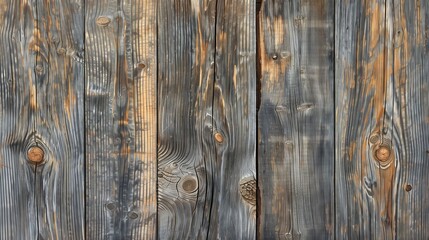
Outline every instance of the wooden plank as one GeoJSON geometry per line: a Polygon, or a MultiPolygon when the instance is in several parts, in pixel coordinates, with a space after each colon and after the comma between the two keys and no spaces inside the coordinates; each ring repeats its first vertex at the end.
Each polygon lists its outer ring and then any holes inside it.
{"type": "Polygon", "coordinates": [[[206,171],[212,179],[209,186],[213,193],[213,200],[208,218],[210,222],[208,239],[256,239],[256,100],[256,16],[255,1],[247,0],[218,0],[216,15],[216,49],[215,72],[212,121],[211,125],[214,141],[206,142],[215,150],[211,165],[206,171]]]}
{"type": "Polygon", "coordinates": [[[392,195],[392,206],[396,214],[391,218],[394,231],[393,236],[398,239],[429,239],[429,232],[427,228],[429,216],[429,194],[426,189],[429,182],[429,166],[428,162],[429,158],[429,81],[429,2],[417,0],[410,1],[396,0],[389,2],[391,6],[388,14],[390,18],[392,45],[392,65],[393,71],[389,76],[392,82],[393,93],[391,100],[393,112],[393,126],[392,133],[394,141],[393,145],[397,153],[397,170],[394,184],[395,188],[392,195]]]}
{"type": "Polygon", "coordinates": [[[211,125],[212,117],[213,82],[214,78],[215,32],[215,22],[216,0],[201,0],[183,1],[163,0],[159,2],[158,13],[158,110],[158,122],[159,166],[158,185],[159,197],[158,226],[160,239],[206,239],[210,225],[209,212],[214,199],[211,167],[214,163],[211,125]]]}
{"type": "Polygon", "coordinates": [[[2,2],[1,7],[3,25],[2,30],[2,52],[9,53],[2,57],[1,115],[3,126],[1,139],[7,140],[1,144],[2,158],[2,165],[5,170],[0,173],[2,194],[5,198],[2,204],[1,239],[76,239],[83,238],[84,215],[83,188],[84,171],[83,166],[83,61],[83,19],[82,2],[79,0],[53,1],[34,1],[2,2]],[[40,164],[35,167],[27,162],[27,150],[35,147],[41,152],[40,164]]]}
{"type": "Polygon", "coordinates": [[[255,26],[254,3],[244,2],[199,1],[195,0],[189,2],[161,1],[158,14],[159,58],[159,123],[158,127],[159,149],[159,233],[160,239],[226,238],[248,239],[255,237],[255,216],[251,214],[255,204],[255,134],[255,113],[251,106],[255,104],[255,46],[253,38],[255,26]],[[252,204],[247,204],[240,194],[242,179],[249,182],[249,192],[245,195],[252,204]],[[225,4],[244,13],[239,18],[229,9],[224,9],[225,4]],[[220,73],[216,75],[219,80],[214,80],[215,64],[220,73]],[[215,40],[217,43],[217,57],[215,62],[215,40]],[[241,75],[231,79],[239,71],[241,75]],[[228,62],[224,62],[229,51],[228,62]],[[229,64],[236,65],[235,71],[229,64]],[[237,25],[230,24],[237,19],[237,25]],[[227,18],[227,22],[223,22],[223,17],[227,18]],[[228,222],[220,221],[228,218],[228,222]],[[216,5],[219,11],[216,15],[216,5]],[[217,30],[222,31],[220,36],[217,30]],[[240,49],[241,54],[235,50],[240,49]],[[235,93],[239,98],[234,98],[235,93]],[[220,105],[221,102],[228,106],[220,105]]]}
{"type": "Polygon", "coordinates": [[[334,131],[333,78],[334,72],[333,53],[334,19],[331,12],[335,2],[331,0],[311,1],[276,1],[263,1],[259,19],[259,29],[258,43],[260,63],[261,98],[258,115],[259,120],[258,167],[259,205],[258,218],[258,239],[334,239],[333,232],[334,152],[334,131]]]}
{"type": "Polygon", "coordinates": [[[32,143],[35,126],[36,111],[35,106],[35,78],[34,69],[36,59],[29,50],[31,40],[33,36],[35,12],[33,4],[2,0],[0,4],[0,48],[2,53],[0,59],[0,167],[0,239],[36,239],[38,234],[37,213],[37,208],[34,195],[35,185],[35,169],[33,165],[27,163],[26,156],[26,148],[32,143]]]}
{"type": "Polygon", "coordinates": [[[391,239],[396,238],[397,205],[396,194],[403,189],[398,189],[398,172],[400,168],[400,159],[399,154],[402,150],[398,144],[399,136],[396,130],[399,119],[395,114],[397,110],[396,95],[393,90],[396,84],[392,77],[393,67],[393,34],[391,14],[392,6],[390,1],[378,0],[336,3],[336,87],[338,91],[336,95],[336,184],[336,236],[340,239],[391,239]]]}
{"type": "Polygon", "coordinates": [[[85,6],[86,10],[86,45],[87,53],[85,57],[86,101],[86,124],[87,134],[86,144],[87,169],[86,220],[87,239],[130,239],[155,238],[156,234],[156,80],[156,58],[155,5],[153,1],[145,0],[110,1],[87,1],[85,6]]]}

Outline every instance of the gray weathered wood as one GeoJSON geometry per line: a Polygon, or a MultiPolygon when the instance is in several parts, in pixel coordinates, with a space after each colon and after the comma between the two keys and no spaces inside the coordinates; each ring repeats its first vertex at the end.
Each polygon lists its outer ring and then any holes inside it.
{"type": "Polygon", "coordinates": [[[258,115],[259,142],[258,157],[259,212],[258,239],[326,239],[333,238],[334,149],[333,62],[333,53],[334,19],[331,11],[334,5],[333,0],[309,1],[263,1],[259,17],[259,34],[261,97],[258,115]]]}
{"type": "Polygon", "coordinates": [[[213,200],[212,173],[210,167],[213,163],[213,137],[210,125],[212,121],[213,84],[214,75],[215,37],[215,22],[216,0],[173,1],[169,0],[163,0],[159,2],[158,13],[158,113],[159,175],[158,179],[159,203],[158,216],[159,239],[206,239],[210,226],[209,211],[213,200]]]}
{"type": "Polygon", "coordinates": [[[155,2],[147,0],[130,0],[110,1],[86,1],[86,42],[85,68],[86,90],[86,115],[87,145],[86,219],[87,239],[153,239],[156,235],[156,95],[156,59],[155,2]]]}
{"type": "Polygon", "coordinates": [[[0,222],[0,239],[81,239],[84,235],[84,216],[83,185],[84,181],[83,109],[83,7],[81,0],[49,1],[0,1],[1,48],[0,77],[1,86],[0,105],[1,112],[0,147],[1,151],[0,192],[1,217],[0,222]],[[26,157],[28,147],[37,146],[44,150],[44,160],[37,167],[29,164],[26,157]]]}
{"type": "Polygon", "coordinates": [[[336,206],[336,234],[338,239],[425,239],[429,236],[425,222],[428,215],[428,209],[426,185],[429,181],[427,171],[428,119],[428,82],[428,42],[427,31],[428,3],[424,1],[374,0],[370,1],[337,2],[336,7],[336,73],[337,94],[336,103],[337,114],[336,123],[337,127],[336,206]],[[382,156],[380,150],[385,151],[382,156]]]}
{"type": "Polygon", "coordinates": [[[225,238],[244,239],[255,238],[255,208],[255,111],[253,107],[255,103],[255,10],[254,3],[250,1],[227,2],[221,1],[194,1],[161,1],[158,14],[159,98],[159,123],[158,127],[159,147],[159,233],[160,239],[200,239],[225,238]],[[239,195],[245,181],[250,191],[244,192],[245,198],[239,195]]]}

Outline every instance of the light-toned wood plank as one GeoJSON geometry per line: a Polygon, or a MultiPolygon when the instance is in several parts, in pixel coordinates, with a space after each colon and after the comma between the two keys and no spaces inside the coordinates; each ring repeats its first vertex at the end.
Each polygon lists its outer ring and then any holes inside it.
{"type": "Polygon", "coordinates": [[[155,9],[156,5],[153,1],[137,0],[112,1],[86,1],[86,47],[87,51],[85,65],[86,90],[87,170],[86,195],[87,239],[132,239],[155,238],[156,234],[156,91],[156,52],[155,9]]]}

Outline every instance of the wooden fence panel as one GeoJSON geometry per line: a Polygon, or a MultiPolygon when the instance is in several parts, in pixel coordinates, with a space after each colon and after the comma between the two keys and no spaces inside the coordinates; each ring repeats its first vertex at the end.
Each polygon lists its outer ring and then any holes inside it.
{"type": "Polygon", "coordinates": [[[259,72],[261,97],[258,115],[258,129],[259,137],[258,160],[259,212],[258,231],[260,239],[326,239],[333,238],[334,154],[334,118],[333,87],[334,65],[333,61],[334,35],[334,19],[331,11],[334,6],[334,0],[306,1],[263,1],[259,15],[259,50],[260,68],[259,72]]]}
{"type": "Polygon", "coordinates": [[[85,6],[86,10],[86,50],[85,61],[86,97],[86,136],[87,162],[86,201],[87,239],[130,239],[155,238],[156,234],[156,92],[156,5],[153,1],[143,0],[108,1],[87,1],[85,6]]]}

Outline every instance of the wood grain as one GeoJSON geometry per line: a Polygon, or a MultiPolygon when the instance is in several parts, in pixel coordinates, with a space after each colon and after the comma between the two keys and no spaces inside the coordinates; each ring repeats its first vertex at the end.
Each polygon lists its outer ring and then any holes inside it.
{"type": "Polygon", "coordinates": [[[253,108],[255,100],[255,31],[255,4],[249,1],[230,2],[193,0],[188,2],[172,1],[161,1],[158,14],[159,98],[158,132],[159,156],[159,235],[161,239],[199,239],[226,238],[248,239],[255,237],[255,218],[251,210],[255,205],[255,189],[251,185],[256,174],[255,167],[255,112],[253,108]],[[240,189],[248,182],[248,192],[240,189]],[[242,13],[236,17],[235,10],[242,13]],[[246,196],[241,198],[241,192],[246,196]],[[228,223],[221,220],[228,219],[228,223]]]}
{"type": "Polygon", "coordinates": [[[232,0],[219,0],[217,4],[216,19],[216,48],[215,71],[212,122],[213,133],[222,135],[224,141],[216,141],[213,145],[215,150],[211,169],[207,171],[212,177],[212,186],[214,197],[210,212],[210,220],[209,239],[256,239],[256,115],[256,10],[255,1],[247,0],[236,1],[232,0]]]}
{"type": "Polygon", "coordinates": [[[214,163],[213,131],[211,127],[213,94],[215,43],[215,34],[216,0],[203,0],[181,1],[163,0],[159,2],[158,13],[158,117],[158,180],[159,204],[158,213],[159,217],[158,228],[160,239],[206,239],[210,226],[210,210],[213,200],[213,183],[211,167],[214,163]]]}
{"type": "Polygon", "coordinates": [[[155,5],[154,1],[138,0],[125,0],[123,1],[87,1],[85,6],[86,10],[86,47],[87,51],[85,64],[86,92],[87,166],[86,203],[87,239],[153,239],[156,235],[156,95],[156,56],[155,5]]]}
{"type": "Polygon", "coordinates": [[[258,213],[258,239],[333,239],[333,202],[334,132],[333,77],[334,73],[333,52],[334,20],[331,12],[335,1],[327,0],[320,1],[263,1],[259,16],[259,31],[258,42],[260,65],[261,98],[258,114],[258,167],[259,204],[258,213]]]}
{"type": "Polygon", "coordinates": [[[2,153],[1,189],[2,202],[1,239],[78,239],[84,237],[84,205],[83,196],[84,192],[83,101],[83,8],[81,0],[52,1],[20,1],[7,3],[2,0],[1,7],[2,27],[1,44],[3,55],[1,65],[1,106],[2,114],[1,145],[2,153]],[[27,150],[34,146],[41,148],[44,154],[38,165],[31,165],[27,160],[27,150]]]}
{"type": "Polygon", "coordinates": [[[428,98],[427,64],[428,50],[427,26],[428,4],[420,1],[372,0],[374,1],[337,2],[336,9],[336,81],[337,89],[336,108],[337,142],[336,155],[337,159],[336,174],[336,234],[338,239],[401,239],[405,238],[420,239],[428,239],[428,233],[425,227],[425,219],[429,205],[426,203],[427,193],[421,185],[428,182],[426,171],[428,132],[427,110],[428,98]]]}

